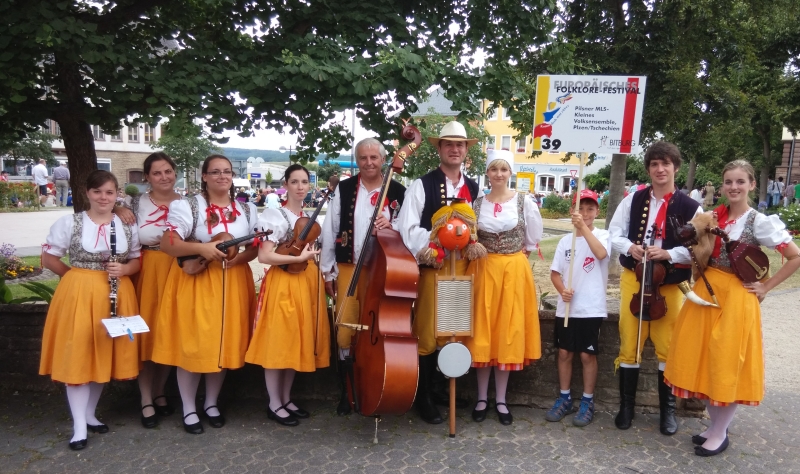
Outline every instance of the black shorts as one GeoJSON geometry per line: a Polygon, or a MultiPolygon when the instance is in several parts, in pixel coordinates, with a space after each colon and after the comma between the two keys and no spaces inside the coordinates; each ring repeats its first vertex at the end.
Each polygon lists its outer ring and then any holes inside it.
{"type": "Polygon", "coordinates": [[[580,352],[595,355],[599,354],[599,349],[598,345],[600,328],[604,318],[595,317],[587,318],[570,318],[569,323],[567,328],[564,327],[564,318],[559,317],[555,318],[554,339],[554,344],[556,348],[563,349],[573,353],[580,352]]]}
{"type": "Polygon", "coordinates": [[[48,194],[48,189],[47,185],[40,185],[38,186],[39,190],[39,194],[43,196],[48,194]]]}

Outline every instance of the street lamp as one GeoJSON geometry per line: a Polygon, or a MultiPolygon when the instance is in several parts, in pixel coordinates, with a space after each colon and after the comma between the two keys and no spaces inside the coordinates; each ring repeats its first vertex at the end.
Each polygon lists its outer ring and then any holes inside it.
{"type": "MultiPolygon", "coordinates": [[[[292,145],[289,145],[288,150],[289,154],[289,160],[291,163],[292,149],[292,145]]],[[[288,151],[287,150],[287,148],[285,146],[281,146],[280,148],[279,146],[279,151],[284,152],[288,151]]]]}

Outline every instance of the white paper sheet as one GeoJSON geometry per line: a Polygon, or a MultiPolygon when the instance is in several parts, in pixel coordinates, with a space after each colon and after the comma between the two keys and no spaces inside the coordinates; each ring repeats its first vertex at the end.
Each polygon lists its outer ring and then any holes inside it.
{"type": "Polygon", "coordinates": [[[132,338],[133,334],[140,333],[149,332],[150,330],[146,323],[140,315],[136,315],[134,316],[122,317],[102,319],[102,322],[105,326],[108,333],[111,337],[128,336],[132,338]]]}

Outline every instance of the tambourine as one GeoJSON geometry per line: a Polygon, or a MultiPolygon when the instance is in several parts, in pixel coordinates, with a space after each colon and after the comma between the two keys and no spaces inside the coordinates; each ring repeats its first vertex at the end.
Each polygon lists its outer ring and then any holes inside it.
{"type": "Polygon", "coordinates": [[[438,357],[438,365],[440,372],[449,378],[457,378],[464,375],[468,372],[472,362],[471,354],[467,347],[460,343],[455,342],[446,344],[440,351],[438,357]]]}

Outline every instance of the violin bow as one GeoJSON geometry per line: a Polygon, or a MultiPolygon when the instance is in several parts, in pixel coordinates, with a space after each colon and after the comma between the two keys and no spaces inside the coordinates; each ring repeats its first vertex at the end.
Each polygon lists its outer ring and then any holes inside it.
{"type": "MultiPolygon", "coordinates": [[[[581,187],[584,169],[584,162],[583,153],[578,153],[579,165],[579,173],[577,183],[576,181],[575,196],[573,206],[573,213],[578,212],[579,208],[581,187]]],[[[575,227],[572,235],[570,255],[570,262],[568,272],[567,287],[568,291],[572,289],[572,283],[574,267],[577,236],[577,227],[575,227]]],[[[568,327],[568,323],[571,303],[571,302],[565,302],[565,307],[564,328],[568,327]]]]}

